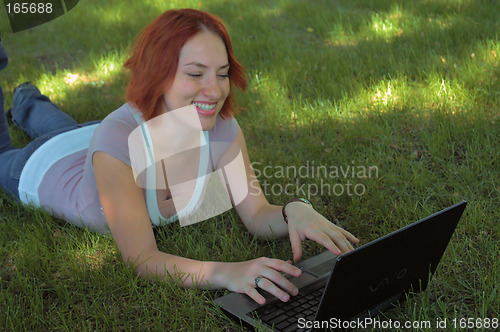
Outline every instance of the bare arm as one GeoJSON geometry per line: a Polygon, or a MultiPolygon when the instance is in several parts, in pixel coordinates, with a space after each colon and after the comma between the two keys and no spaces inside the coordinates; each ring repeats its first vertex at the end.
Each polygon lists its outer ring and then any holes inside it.
{"type": "Polygon", "coordinates": [[[260,258],[245,262],[230,263],[197,261],[173,255],[159,251],[157,247],[143,194],[143,190],[135,184],[131,168],[117,159],[102,152],[96,152],[93,157],[93,161],[99,195],[105,216],[109,227],[124,261],[134,264],[136,272],[142,277],[148,277],[153,276],[164,277],[169,274],[177,280],[180,286],[187,287],[214,288],[226,288],[233,291],[247,294],[259,303],[264,303],[265,299],[256,291],[254,280],[257,276],[265,276],[266,280],[260,281],[259,286],[285,301],[290,297],[283,290],[295,295],[299,290],[282,276],[283,272],[299,276],[300,270],[281,260],[265,258],[260,258]]]}
{"type": "MultiPolygon", "coordinates": [[[[322,245],[336,255],[354,250],[350,242],[356,243],[360,241],[347,231],[337,226],[329,221],[311,207],[301,202],[293,202],[286,206],[286,212],[289,221],[287,225],[283,220],[282,207],[269,204],[261,188],[250,161],[243,133],[239,127],[235,143],[240,148],[244,162],[246,174],[246,178],[233,181],[235,183],[246,181],[249,191],[247,197],[235,207],[248,231],[262,238],[289,236],[295,262],[302,257],[302,242],[307,238],[315,241],[322,245]]],[[[229,162],[223,159],[221,163],[229,162]]]]}
{"type": "MultiPolygon", "coordinates": [[[[249,158],[245,140],[243,133],[239,127],[238,132],[234,144],[240,149],[246,171],[235,176],[245,174],[246,178],[235,179],[234,183],[244,183],[248,189],[248,193],[242,202],[236,205],[235,207],[243,223],[250,233],[260,238],[274,238],[288,236],[288,226],[283,220],[281,213],[281,207],[270,204],[264,194],[253,169],[249,158]]],[[[228,156],[224,155],[217,166],[219,168],[231,162],[230,158],[234,157],[234,153],[228,156]]],[[[229,191],[233,191],[238,189],[229,187],[229,191]]],[[[230,173],[226,175],[232,176],[230,173]]]]}
{"type": "Polygon", "coordinates": [[[220,286],[213,277],[218,263],[197,261],[165,253],[158,250],[145,202],[142,189],[135,183],[131,168],[127,165],[103,152],[96,152],[93,157],[93,161],[96,177],[97,186],[104,213],[109,227],[124,261],[128,263],[133,263],[137,273],[144,277],[157,275],[161,277],[169,274],[180,281],[183,286],[190,287],[195,283],[204,284],[210,283],[212,287],[220,286]]]}

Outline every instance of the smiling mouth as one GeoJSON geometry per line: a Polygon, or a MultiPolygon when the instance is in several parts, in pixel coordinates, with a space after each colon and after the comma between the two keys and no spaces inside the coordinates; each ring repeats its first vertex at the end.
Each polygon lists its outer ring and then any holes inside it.
{"type": "Polygon", "coordinates": [[[192,102],[193,106],[194,104],[196,108],[198,113],[204,116],[212,116],[214,115],[216,111],[216,107],[217,103],[206,103],[196,102],[192,102]]]}

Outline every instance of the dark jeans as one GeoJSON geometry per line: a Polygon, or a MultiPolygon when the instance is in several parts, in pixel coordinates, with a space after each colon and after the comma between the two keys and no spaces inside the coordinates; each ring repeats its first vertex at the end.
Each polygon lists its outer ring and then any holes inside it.
{"type": "MultiPolygon", "coordinates": [[[[21,173],[24,166],[35,150],[48,140],[57,135],[64,132],[99,122],[95,121],[84,124],[78,124],[73,118],[62,111],[53,104],[48,97],[42,95],[36,87],[29,83],[25,83],[18,87],[14,93],[12,107],[11,111],[12,115],[12,121],[30,136],[34,140],[23,148],[14,148],[11,144],[4,108],[2,88],[0,88],[0,188],[7,192],[11,196],[19,200],[18,186],[21,173]]],[[[7,58],[0,39],[0,70],[3,69],[2,64],[7,64],[7,58]]]]}

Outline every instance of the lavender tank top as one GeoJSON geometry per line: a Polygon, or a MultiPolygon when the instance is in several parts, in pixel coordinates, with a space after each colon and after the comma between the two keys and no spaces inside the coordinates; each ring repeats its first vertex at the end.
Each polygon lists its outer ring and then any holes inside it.
{"type": "MultiPolygon", "coordinates": [[[[128,145],[128,136],[139,125],[126,104],[107,116],[95,129],[88,148],[79,151],[75,151],[54,163],[43,176],[38,189],[39,205],[53,215],[75,225],[89,228],[100,233],[109,233],[109,229],[100,203],[92,161],[93,153],[101,151],[121,161],[131,167],[128,145]]],[[[212,165],[216,165],[235,139],[238,131],[238,124],[234,118],[223,119],[217,116],[215,125],[208,133],[210,146],[214,142],[230,144],[213,144],[220,148],[210,149],[210,157],[212,165]]],[[[51,149],[58,149],[62,147],[54,145],[46,148],[51,149]]]]}

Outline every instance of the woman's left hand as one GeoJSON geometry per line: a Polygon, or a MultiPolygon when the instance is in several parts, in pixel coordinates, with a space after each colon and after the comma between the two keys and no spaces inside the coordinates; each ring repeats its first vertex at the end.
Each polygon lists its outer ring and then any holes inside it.
{"type": "Polygon", "coordinates": [[[354,249],[350,242],[357,244],[359,240],[349,232],[334,224],[321,215],[308,205],[301,202],[291,202],[285,207],[288,220],[288,226],[294,261],[300,260],[302,253],[302,243],[306,238],[317,242],[329,250],[335,255],[340,255],[348,252],[354,249]]]}

